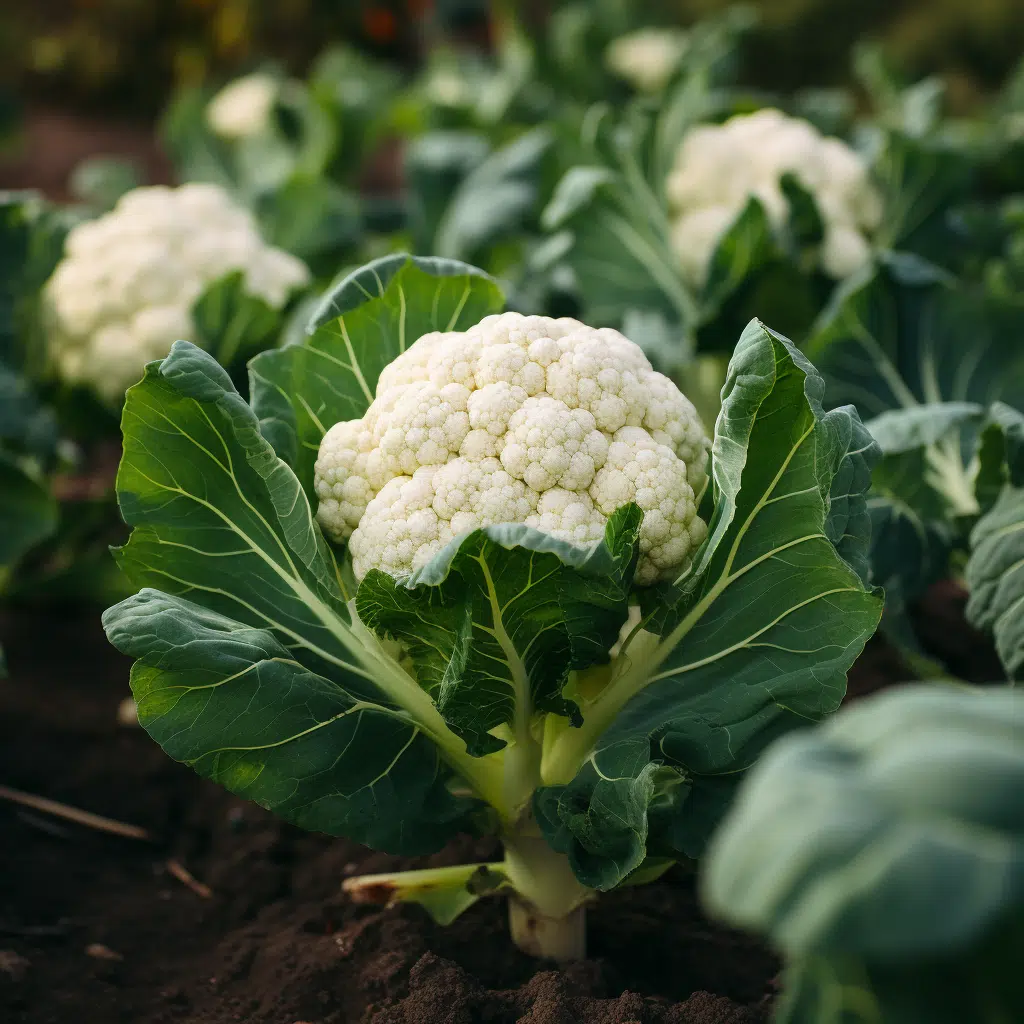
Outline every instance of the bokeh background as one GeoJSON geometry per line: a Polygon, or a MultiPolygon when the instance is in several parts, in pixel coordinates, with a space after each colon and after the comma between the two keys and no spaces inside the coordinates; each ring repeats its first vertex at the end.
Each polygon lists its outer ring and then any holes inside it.
{"type": "MultiPolygon", "coordinates": [[[[69,169],[89,152],[128,152],[142,161],[152,181],[170,175],[147,132],[177,87],[225,80],[270,59],[291,73],[302,74],[327,41],[348,43],[412,69],[438,44],[487,48],[494,37],[494,21],[513,12],[526,25],[537,25],[563,5],[540,0],[74,0],[5,0],[0,17],[0,187],[36,187],[61,196],[69,169]]],[[[746,36],[742,84],[783,90],[850,83],[854,49],[868,40],[878,43],[889,62],[909,80],[939,73],[945,82],[948,108],[953,114],[970,114],[1005,79],[1024,50],[1024,2],[1015,0],[757,0],[758,26],[746,36]]],[[[730,0],[648,0],[649,19],[686,24],[724,9],[730,0]]],[[[594,0],[597,6],[644,7],[626,0],[594,0]]]]}

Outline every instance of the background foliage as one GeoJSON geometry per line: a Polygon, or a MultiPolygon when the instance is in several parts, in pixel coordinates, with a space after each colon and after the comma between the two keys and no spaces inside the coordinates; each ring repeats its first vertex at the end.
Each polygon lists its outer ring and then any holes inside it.
{"type": "MultiPolygon", "coordinates": [[[[446,30],[485,41],[488,0],[276,0],[165,0],[146,4],[133,0],[42,0],[32,4],[9,3],[0,24],[0,90],[27,98],[58,100],[122,113],[155,114],[173,86],[242,71],[258,58],[274,57],[293,71],[305,68],[327,38],[351,41],[380,54],[412,62],[443,21],[446,30]]],[[[1015,0],[790,0],[755,0],[761,23],[748,40],[749,58],[744,62],[748,84],[780,89],[841,83],[848,79],[851,49],[865,36],[881,40],[886,55],[913,78],[940,71],[946,78],[954,106],[965,110],[1004,79],[1024,49],[1024,5],[1015,0]]],[[[603,5],[640,9],[654,20],[690,22],[724,10],[731,0],[603,0],[603,5]]],[[[570,6],[537,0],[492,0],[491,6],[513,8],[529,21],[537,24],[559,7],[570,6]]]]}

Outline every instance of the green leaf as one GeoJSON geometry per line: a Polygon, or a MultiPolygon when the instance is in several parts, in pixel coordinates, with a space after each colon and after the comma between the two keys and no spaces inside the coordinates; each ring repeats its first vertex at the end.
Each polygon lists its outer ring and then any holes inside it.
{"type": "Polygon", "coordinates": [[[791,243],[797,252],[820,245],[824,239],[825,227],[823,219],[813,194],[803,187],[798,177],[792,171],[788,171],[780,177],[780,187],[789,207],[788,232],[791,243]]]}
{"type": "Polygon", "coordinates": [[[971,552],[966,569],[966,580],[970,595],[966,612],[969,621],[978,628],[994,634],[998,653],[1009,678],[1016,681],[1024,678],[1024,488],[1006,486],[989,511],[979,519],[971,534],[970,543],[971,552]]]}
{"type": "Polygon", "coordinates": [[[372,569],[360,584],[355,606],[361,620],[383,637],[399,641],[415,666],[418,680],[431,694],[449,726],[466,740],[471,753],[482,755],[505,745],[490,732],[502,724],[509,726],[518,743],[530,747],[537,714],[552,713],[579,720],[575,706],[561,695],[570,671],[605,661],[626,617],[629,592],[635,570],[642,513],[636,506],[626,506],[610,519],[603,542],[592,549],[580,548],[518,524],[488,527],[453,541],[422,569],[402,581],[372,569]]]}
{"type": "Polygon", "coordinates": [[[1019,406],[1024,395],[1024,350],[1015,340],[1024,326],[1024,310],[971,295],[949,284],[941,272],[921,262],[899,259],[880,266],[875,272],[857,277],[841,290],[803,349],[827,380],[826,403],[854,402],[865,417],[874,417],[890,410],[937,403],[966,402],[986,406],[1000,399],[1019,406]]]}
{"type": "Polygon", "coordinates": [[[459,822],[464,808],[444,792],[434,747],[391,707],[356,697],[330,675],[326,677],[301,664],[276,629],[249,626],[183,598],[146,589],[106,613],[104,623],[109,639],[119,650],[137,659],[131,679],[141,724],[172,758],[190,765],[199,774],[305,828],[403,852],[427,852],[440,846],[459,822]]]}
{"type": "Polygon", "coordinates": [[[600,166],[577,166],[570,169],[559,182],[551,199],[542,214],[542,224],[547,231],[556,231],[561,228],[578,213],[584,210],[594,199],[600,189],[615,182],[617,177],[610,169],[600,166]]]}
{"type": "Polygon", "coordinates": [[[342,888],[354,902],[383,904],[389,906],[399,903],[415,903],[421,905],[435,922],[443,926],[450,924],[483,896],[492,894],[509,887],[504,866],[501,862],[470,864],[350,877],[345,880],[342,888]]]}
{"type": "Polygon", "coordinates": [[[934,243],[934,236],[944,228],[942,221],[946,213],[966,192],[972,172],[965,154],[955,146],[939,141],[912,137],[898,130],[879,132],[875,140],[876,156],[873,170],[882,192],[884,206],[880,229],[875,241],[881,248],[904,249],[928,255],[934,243]]]}
{"type": "Polygon", "coordinates": [[[436,131],[410,140],[404,156],[404,168],[409,194],[409,210],[410,224],[417,251],[432,252],[438,228],[457,190],[470,174],[486,160],[490,147],[486,137],[476,132],[462,131],[436,131]]]}
{"type": "Polygon", "coordinates": [[[1024,899],[1024,880],[1017,861],[1024,849],[1024,815],[1017,797],[1024,782],[1024,698],[1016,691],[998,688],[975,690],[923,684],[904,687],[852,707],[817,729],[781,740],[752,772],[730,816],[708,851],[704,892],[711,905],[736,923],[767,932],[789,954],[830,951],[883,959],[927,954],[971,943],[1015,900],[1024,899]],[[951,899],[933,900],[936,890],[951,899]]]}
{"type": "Polygon", "coordinates": [[[771,227],[763,204],[753,195],[747,202],[743,210],[718,242],[713,252],[702,299],[709,310],[717,310],[749,277],[773,258],[777,254],[771,227]]]}
{"type": "Polygon", "coordinates": [[[942,498],[928,483],[928,468],[923,450],[912,450],[894,455],[884,455],[874,469],[868,507],[871,518],[871,577],[874,584],[885,588],[886,608],[883,624],[890,633],[895,629],[904,643],[913,641],[912,629],[906,617],[907,604],[921,595],[928,587],[946,574],[955,533],[946,518],[947,508],[942,498]]]}
{"type": "Polygon", "coordinates": [[[976,481],[976,492],[982,508],[987,510],[997,498],[1004,484],[1009,483],[1016,487],[1024,487],[1024,415],[1002,402],[995,402],[989,410],[987,420],[982,431],[978,452],[979,466],[976,481]]]}
{"type": "Polygon", "coordinates": [[[50,207],[34,192],[0,192],[0,363],[33,379],[41,375],[47,364],[46,334],[43,329],[40,292],[62,256],[65,235],[74,218],[71,213],[50,207]]]}
{"type": "Polygon", "coordinates": [[[765,935],[791,959],[780,1019],[804,1024],[869,1020],[939,1022],[1017,1019],[1023,996],[1017,964],[1024,946],[1019,914],[1024,902],[1024,816],[1019,795],[1024,784],[1024,698],[1014,690],[953,688],[927,684],[904,687],[859,703],[818,728],[779,741],[752,772],[707,853],[701,887],[706,906],[730,923],[765,935]]]}
{"type": "Polygon", "coordinates": [[[534,213],[540,195],[540,180],[544,159],[554,141],[552,133],[546,126],[534,129],[493,153],[471,172],[457,188],[438,226],[433,250],[440,256],[455,259],[471,259],[482,254],[484,248],[506,236],[521,231],[534,213]]]}
{"type": "Polygon", "coordinates": [[[873,423],[888,432],[883,439],[890,448],[908,450],[916,438],[926,450],[925,474],[929,486],[941,497],[947,518],[978,513],[972,465],[981,418],[978,410],[1000,400],[1019,405],[1024,396],[1024,351],[1014,340],[1024,328],[1024,309],[969,293],[948,283],[942,273],[922,262],[900,256],[843,288],[804,348],[828,382],[826,403],[852,402],[867,416],[889,415],[873,423]]]}
{"type": "Polygon", "coordinates": [[[965,424],[978,421],[985,411],[978,403],[949,401],[932,403],[887,411],[867,422],[866,426],[884,454],[896,454],[924,448],[937,443],[953,430],[965,424]]]}
{"type": "Polygon", "coordinates": [[[5,570],[9,569],[27,552],[55,531],[58,518],[57,504],[45,484],[7,453],[0,451],[0,584],[5,570]]]}
{"type": "Polygon", "coordinates": [[[445,725],[429,697],[350,613],[331,553],[316,526],[298,480],[260,433],[258,419],[211,356],[193,345],[177,341],[165,361],[148,365],[144,381],[129,390],[123,415],[124,453],[118,477],[118,497],[123,517],[134,529],[127,544],[116,552],[119,565],[136,586],[152,589],[107,611],[104,622],[115,645],[141,659],[135,671],[136,693],[155,710],[142,717],[157,739],[204,774],[308,827],[374,842],[395,852],[434,849],[465,822],[466,804],[448,791],[455,765],[472,789],[486,788],[477,765],[445,725]],[[241,661],[228,656],[239,633],[247,640],[241,661]],[[204,646],[195,659],[185,639],[191,634],[204,646]],[[275,714],[246,714],[256,705],[275,709],[275,714]]]}
{"type": "Polygon", "coordinates": [[[375,261],[347,276],[325,295],[311,322],[307,342],[258,355],[250,364],[250,394],[261,429],[279,456],[295,471],[308,497],[313,495],[313,469],[321,438],[334,423],[361,417],[373,399],[380,371],[426,332],[464,330],[503,308],[504,300],[496,283],[483,272],[456,261],[396,254],[375,261]]]}
{"type": "Polygon", "coordinates": [[[569,857],[575,877],[586,886],[600,890],[607,890],[625,881],[647,859],[648,815],[662,779],[674,787],[682,781],[679,773],[662,767],[651,758],[650,745],[646,738],[638,737],[604,746],[590,758],[573,781],[565,787],[539,789],[534,804],[534,811],[543,833],[553,848],[569,857]]]}
{"type": "MultiPolygon", "coordinates": [[[[545,758],[545,781],[570,788],[537,794],[542,803],[571,798],[577,813],[599,781],[607,803],[609,786],[635,792],[639,773],[629,773],[621,780],[598,777],[581,792],[581,782],[607,749],[641,740],[648,746],[650,760],[676,772],[688,786],[676,788],[659,828],[661,842],[689,856],[698,852],[707,830],[728,799],[729,779],[751,764],[768,742],[783,732],[834,711],[844,695],[846,672],[879,622],[881,597],[865,585],[869,520],[864,497],[877,449],[852,408],[822,411],[823,380],[793,345],[754,321],[743,335],[730,366],[712,453],[713,514],[708,537],[676,592],[649,595],[645,605],[645,630],[618,656],[623,668],[591,703],[582,705],[583,729],[567,732],[545,758]]],[[[644,843],[633,846],[631,859],[611,858],[602,867],[602,889],[639,864],[644,843]]],[[[601,852],[589,829],[573,831],[573,869],[601,852]]]]}
{"type": "Polygon", "coordinates": [[[563,177],[542,216],[542,224],[548,231],[571,231],[572,245],[563,260],[572,268],[583,309],[582,318],[592,325],[618,325],[628,310],[656,312],[685,322],[696,321],[695,301],[682,283],[675,259],[668,244],[668,221],[666,212],[654,201],[654,209],[632,190],[621,174],[601,166],[574,167],[563,177]]]}
{"type": "Polygon", "coordinates": [[[282,314],[261,298],[249,294],[246,288],[244,272],[236,271],[221,278],[207,286],[193,305],[191,313],[195,325],[197,342],[214,356],[221,365],[231,370],[243,365],[255,354],[275,344],[282,322],[282,314]]]}
{"type": "Polygon", "coordinates": [[[286,250],[316,269],[330,273],[336,269],[344,255],[360,241],[363,226],[358,200],[354,195],[327,179],[295,177],[273,192],[258,198],[255,211],[260,223],[262,234],[268,243],[286,250]]]}

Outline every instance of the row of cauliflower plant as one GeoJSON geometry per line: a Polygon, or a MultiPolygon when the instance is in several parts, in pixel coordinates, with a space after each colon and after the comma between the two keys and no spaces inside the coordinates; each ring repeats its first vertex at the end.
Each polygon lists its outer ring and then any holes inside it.
{"type": "MultiPolygon", "coordinates": [[[[124,445],[116,497],[132,536],[116,552],[122,600],[104,616],[111,642],[133,657],[139,720],[172,756],[301,825],[408,855],[437,849],[459,830],[498,835],[502,862],[350,880],[353,897],[418,901],[445,923],[487,894],[508,895],[512,939],[541,956],[582,956],[585,908],[605,890],[655,879],[677,860],[700,856],[749,768],[778,736],[833,713],[844,696],[846,671],[879,622],[920,675],[952,677],[918,642],[910,608],[936,578],[963,579],[971,622],[992,635],[1009,680],[1024,672],[1024,415],[1021,85],[1015,81],[972,123],[945,117],[937,82],[901,86],[865,50],[857,64],[872,110],[860,117],[842,93],[751,98],[734,84],[741,14],[673,31],[628,28],[584,7],[536,39],[509,23],[492,60],[438,52],[414,82],[349,50],[328,50],[303,81],[265,69],[227,87],[176,96],[162,129],[184,183],[177,187],[94,187],[85,205],[61,211],[27,195],[5,197],[0,254],[10,268],[0,300],[0,584],[13,594],[76,565],[96,580],[116,513],[99,481],[100,531],[79,534],[57,498],[121,418],[124,445]],[[369,193],[359,175],[392,133],[404,134],[398,191],[369,193]]],[[[811,1024],[870,1006],[881,1019],[967,1020],[980,1000],[1012,1019],[1021,1003],[1003,954],[1020,949],[1019,699],[1010,692],[958,693],[933,685],[783,740],[754,772],[711,848],[704,891],[713,911],[769,935],[791,962],[779,1018],[811,1024]],[[921,879],[939,878],[961,910],[936,923],[921,879]]]]}

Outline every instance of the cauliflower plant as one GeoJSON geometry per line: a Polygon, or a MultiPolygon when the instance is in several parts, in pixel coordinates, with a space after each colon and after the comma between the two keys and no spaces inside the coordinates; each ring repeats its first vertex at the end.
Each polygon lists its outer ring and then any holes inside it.
{"type": "Polygon", "coordinates": [[[848,146],[838,139],[824,137],[808,122],[769,108],[751,114],[735,116],[723,124],[698,126],[685,136],[667,183],[668,198],[675,215],[672,242],[686,280],[698,287],[704,283],[716,244],[753,195],[761,201],[773,226],[778,230],[784,226],[790,212],[779,182],[783,174],[791,171],[816,201],[826,228],[820,256],[822,269],[834,279],[847,277],[870,260],[869,235],[878,227],[882,214],[881,199],[871,183],[865,162],[848,146]]]}
{"type": "Polygon", "coordinates": [[[178,188],[142,187],[125,194],[110,214],[76,226],[67,237],[64,257],[45,288],[54,323],[53,348],[59,375],[68,382],[85,384],[110,403],[120,402],[126,389],[141,377],[145,363],[165,356],[175,340],[193,336],[192,305],[208,285],[232,271],[244,271],[246,291],[276,308],[283,306],[292,290],[307,283],[311,276],[304,263],[284,251],[265,244],[251,215],[217,185],[189,184],[178,188]]]}
{"type": "Polygon", "coordinates": [[[237,140],[260,134],[269,127],[271,113],[278,96],[280,88],[278,80],[271,75],[257,72],[237,79],[229,83],[216,94],[207,106],[206,111],[207,122],[215,133],[225,139],[237,140]]]}
{"type": "Polygon", "coordinates": [[[331,540],[348,541],[357,578],[376,567],[398,577],[422,567],[455,536],[479,527],[506,522],[524,523],[560,539],[586,546],[602,539],[607,518],[625,503],[634,502],[644,510],[637,581],[646,585],[671,576],[685,566],[707,531],[695,508],[705,483],[709,443],[694,407],[667,377],[654,371],[640,348],[613,329],[594,329],[575,320],[506,313],[487,317],[467,331],[425,334],[382,371],[372,404],[362,419],[337,423],[324,435],[315,469],[319,522],[331,540]]]}
{"type": "Polygon", "coordinates": [[[688,38],[685,33],[677,30],[653,28],[644,28],[617,38],[608,46],[605,56],[606,65],[615,75],[627,81],[637,89],[644,92],[659,92],[667,85],[678,66],[688,47],[688,38]]]}

